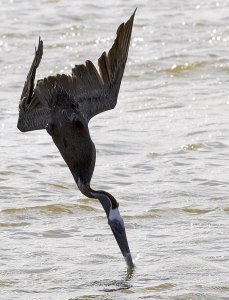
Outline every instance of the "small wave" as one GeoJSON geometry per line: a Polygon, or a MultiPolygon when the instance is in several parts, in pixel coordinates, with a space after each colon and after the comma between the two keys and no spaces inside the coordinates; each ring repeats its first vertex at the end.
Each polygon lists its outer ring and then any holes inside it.
{"type": "Polygon", "coordinates": [[[0,223],[0,228],[17,227],[26,226],[30,225],[30,223],[26,222],[21,222],[19,223],[0,223]]]}
{"type": "Polygon", "coordinates": [[[5,39],[13,39],[17,37],[17,34],[14,32],[6,32],[8,33],[3,33],[2,37],[5,39]]]}
{"type": "Polygon", "coordinates": [[[64,185],[60,184],[53,184],[49,183],[48,185],[57,189],[68,189],[68,187],[64,185]]]}
{"type": "Polygon", "coordinates": [[[229,286],[214,286],[213,289],[221,292],[227,292],[228,291],[229,293],[229,286]]]}
{"type": "Polygon", "coordinates": [[[169,289],[174,287],[174,285],[170,283],[163,283],[165,284],[161,284],[154,286],[146,287],[145,290],[150,291],[157,291],[162,290],[169,289]]]}
{"type": "Polygon", "coordinates": [[[207,131],[205,130],[197,130],[199,131],[194,131],[187,134],[187,136],[191,136],[195,135],[206,134],[207,131]]]}
{"type": "Polygon", "coordinates": [[[152,159],[154,159],[158,158],[159,154],[155,152],[150,152],[150,154],[149,152],[147,156],[152,159]]]}
{"type": "Polygon", "coordinates": [[[189,63],[181,64],[179,65],[175,64],[170,68],[162,70],[160,71],[164,72],[163,71],[169,74],[174,76],[178,76],[182,74],[184,72],[188,72],[197,70],[204,67],[207,64],[204,62],[199,62],[195,63],[189,63]]]}
{"type": "Polygon", "coordinates": [[[205,149],[207,148],[205,144],[201,143],[193,143],[191,144],[187,144],[182,146],[181,148],[186,151],[197,151],[201,149],[205,149]]]}
{"type": "Polygon", "coordinates": [[[79,296],[74,298],[70,298],[69,300],[92,300],[90,299],[104,300],[108,299],[107,297],[99,295],[81,295],[83,296],[79,296]]]}
{"type": "Polygon", "coordinates": [[[97,209],[91,206],[85,205],[76,204],[72,205],[48,204],[50,205],[40,206],[25,207],[17,208],[9,208],[0,210],[0,212],[8,214],[17,214],[17,213],[26,211],[27,212],[38,211],[42,213],[56,213],[54,214],[63,213],[75,213],[73,212],[77,210],[86,211],[97,211],[97,209]]]}
{"type": "Polygon", "coordinates": [[[14,280],[0,280],[0,287],[8,287],[15,284],[17,282],[14,280]]]}
{"type": "Polygon", "coordinates": [[[215,209],[205,209],[189,208],[183,208],[182,211],[190,214],[204,214],[215,211],[215,209]]]}
{"type": "Polygon", "coordinates": [[[125,220],[134,220],[132,221],[136,220],[147,219],[155,218],[159,217],[159,214],[153,213],[155,214],[151,214],[151,212],[152,211],[147,211],[150,212],[150,215],[149,213],[140,215],[136,215],[130,216],[125,215],[123,216],[125,220]]]}
{"type": "Polygon", "coordinates": [[[218,142],[208,142],[208,146],[212,147],[213,148],[220,149],[224,148],[228,148],[228,145],[226,143],[220,142],[216,141],[218,142]]]}
{"type": "Polygon", "coordinates": [[[51,238],[67,238],[73,236],[67,232],[69,231],[63,230],[57,229],[59,230],[49,230],[45,231],[42,233],[42,237],[51,238]]]}
{"type": "Polygon", "coordinates": [[[216,208],[210,209],[203,209],[187,207],[181,208],[171,208],[167,207],[169,208],[150,209],[149,208],[148,213],[152,214],[155,216],[159,217],[166,214],[177,213],[182,213],[182,212],[190,214],[204,214],[212,212],[216,210],[216,208]]]}

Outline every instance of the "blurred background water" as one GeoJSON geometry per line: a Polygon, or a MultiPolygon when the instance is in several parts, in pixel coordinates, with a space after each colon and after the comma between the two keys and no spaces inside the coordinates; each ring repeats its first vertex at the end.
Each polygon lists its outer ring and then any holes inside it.
{"type": "Polygon", "coordinates": [[[96,1],[50,0],[38,1],[0,0],[0,204],[0,300],[49,299],[151,299],[204,300],[229,299],[229,221],[228,185],[229,171],[229,2],[220,0],[184,1],[180,0],[138,1],[96,1]],[[47,133],[43,131],[22,134],[17,129],[18,102],[26,76],[34,55],[34,48],[40,35],[44,41],[44,55],[36,79],[58,73],[70,73],[73,65],[89,59],[96,63],[101,53],[111,47],[118,25],[129,18],[135,7],[139,7],[135,19],[130,52],[116,109],[97,116],[90,123],[91,134],[97,148],[97,162],[92,184],[94,188],[107,190],[118,199],[126,225],[129,242],[137,269],[131,277],[126,271],[125,264],[107,223],[104,212],[97,201],[85,198],[77,189],[68,169],[47,133]]]}

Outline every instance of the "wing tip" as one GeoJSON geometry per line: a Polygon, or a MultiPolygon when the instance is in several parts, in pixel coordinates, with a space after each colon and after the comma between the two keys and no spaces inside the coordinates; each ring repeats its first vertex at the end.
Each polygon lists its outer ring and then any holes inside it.
{"type": "Polygon", "coordinates": [[[136,7],[131,17],[132,18],[134,19],[136,12],[138,8],[139,7],[136,7]]]}
{"type": "Polygon", "coordinates": [[[127,23],[132,22],[133,22],[135,17],[136,12],[138,8],[137,6],[129,19],[126,23],[129,22],[127,23]]]}

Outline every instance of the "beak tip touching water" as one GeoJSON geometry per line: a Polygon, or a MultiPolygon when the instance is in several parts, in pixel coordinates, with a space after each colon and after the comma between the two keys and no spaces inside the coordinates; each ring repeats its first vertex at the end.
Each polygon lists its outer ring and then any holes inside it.
{"type": "Polygon", "coordinates": [[[134,268],[134,263],[133,265],[132,257],[130,251],[124,226],[117,222],[112,223],[114,224],[110,223],[110,224],[113,234],[122,253],[127,264],[128,268],[134,268]]]}
{"type": "Polygon", "coordinates": [[[131,253],[128,253],[124,255],[125,260],[128,267],[128,268],[133,269],[135,266],[132,259],[131,253]]]}

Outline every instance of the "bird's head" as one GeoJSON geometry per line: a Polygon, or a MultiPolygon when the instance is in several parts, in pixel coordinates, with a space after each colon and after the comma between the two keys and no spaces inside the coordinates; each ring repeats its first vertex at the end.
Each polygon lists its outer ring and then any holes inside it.
{"type": "Polygon", "coordinates": [[[111,229],[120,249],[125,259],[128,266],[131,270],[134,266],[131,255],[126,235],[124,222],[120,214],[119,209],[119,205],[115,198],[110,194],[104,191],[95,191],[90,188],[90,192],[88,193],[85,185],[84,185],[79,181],[77,182],[78,186],[82,193],[86,195],[87,196],[99,199],[99,200],[103,207],[106,213],[108,219],[108,223],[111,228],[111,229]]]}
{"type": "Polygon", "coordinates": [[[131,255],[129,247],[125,230],[124,222],[119,212],[119,210],[118,208],[114,208],[114,209],[111,207],[108,218],[108,223],[110,226],[114,236],[123,255],[125,259],[128,266],[129,267],[133,268],[134,266],[131,255]]]}

